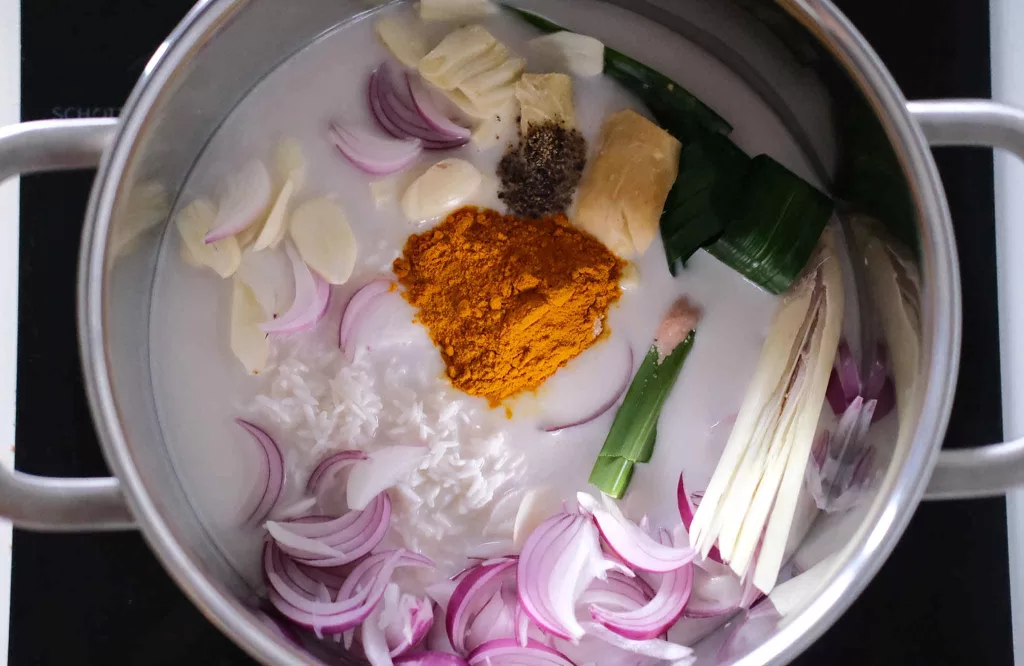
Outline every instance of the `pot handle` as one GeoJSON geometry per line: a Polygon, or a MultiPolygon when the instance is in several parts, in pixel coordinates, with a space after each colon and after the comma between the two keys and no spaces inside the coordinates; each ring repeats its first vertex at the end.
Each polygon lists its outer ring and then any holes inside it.
{"type": "MultiPolygon", "coordinates": [[[[48,478],[26,474],[0,466],[0,515],[11,520],[16,527],[44,531],[99,531],[129,529],[134,526],[134,520],[116,478],[48,478]]],[[[22,174],[96,167],[113,136],[117,119],[89,119],[85,120],[53,120],[29,122],[0,128],[0,183],[16,175],[22,174]]]]}
{"type": "MultiPolygon", "coordinates": [[[[976,146],[998,148],[1008,150],[1024,160],[1024,110],[986,100],[943,100],[910,102],[908,106],[910,113],[920,125],[931,146],[976,146]]],[[[1024,483],[1024,438],[1013,441],[968,449],[941,451],[925,494],[925,499],[963,499],[1000,495],[1024,483]]]]}

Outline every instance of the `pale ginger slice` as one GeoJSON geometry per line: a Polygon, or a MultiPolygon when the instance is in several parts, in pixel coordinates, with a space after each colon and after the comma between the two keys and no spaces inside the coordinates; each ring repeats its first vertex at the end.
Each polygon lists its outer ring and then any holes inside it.
{"type": "Polygon", "coordinates": [[[660,217],[670,190],[676,179],[681,145],[673,136],[633,110],[624,110],[608,116],[603,125],[596,154],[582,179],[573,223],[599,239],[619,256],[628,257],[644,253],[658,232],[660,217]]]}

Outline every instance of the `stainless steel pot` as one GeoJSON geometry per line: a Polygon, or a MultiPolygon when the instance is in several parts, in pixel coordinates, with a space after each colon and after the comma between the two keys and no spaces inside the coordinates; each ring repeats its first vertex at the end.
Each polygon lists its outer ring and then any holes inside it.
{"type": "MultiPolygon", "coordinates": [[[[0,469],[0,512],[22,528],[45,530],[89,530],[140,529],[169,572],[209,619],[257,659],[275,664],[316,664],[315,660],[269,632],[252,611],[252,593],[223,559],[195,515],[171,466],[154,406],[148,362],[148,313],[159,233],[139,234],[146,222],[133,214],[132,194],[157,181],[170,192],[177,191],[207,139],[239,100],[272,68],[325,31],[369,8],[366,0],[309,0],[288,4],[273,0],[201,0],[156,52],[118,119],[42,121],[0,129],[0,180],[23,173],[99,166],[85,222],[79,281],[79,333],[89,396],[105,454],[116,478],[75,480],[43,478],[0,469]],[[134,253],[118,256],[127,239],[137,244],[134,253]]],[[[757,90],[796,134],[816,120],[798,106],[788,107],[779,91],[798,87],[806,71],[765,27],[765,12],[776,11],[855,85],[876,114],[902,170],[917,215],[923,285],[919,403],[903,423],[911,434],[897,447],[888,470],[849,542],[840,548],[824,581],[766,640],[740,661],[744,664],[781,663],[793,658],[831,625],[867,584],[894,546],[920,500],[995,495],[1024,480],[1024,440],[953,452],[939,452],[953,398],[960,341],[960,291],[956,251],[945,198],[929,145],[981,145],[1007,149],[1024,158],[1024,112],[982,100],[907,102],[874,52],[828,0],[784,0],[756,7],[762,22],[730,3],[695,0],[621,0],[615,2],[677,31],[718,57],[757,90]]]]}

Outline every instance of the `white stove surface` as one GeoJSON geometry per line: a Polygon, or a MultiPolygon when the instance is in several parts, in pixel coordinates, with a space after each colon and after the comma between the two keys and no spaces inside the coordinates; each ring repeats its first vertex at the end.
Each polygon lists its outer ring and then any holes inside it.
{"type": "MultiPolygon", "coordinates": [[[[1006,438],[1024,437],[1024,263],[1019,259],[1024,253],[1024,162],[1004,153],[995,157],[996,202],[1004,428],[1006,438]]],[[[15,398],[17,345],[19,184],[16,178],[0,186],[0,464],[13,468],[15,425],[15,398]]],[[[1019,0],[991,0],[993,97],[998,100],[1024,106],[1024,35],[1024,3],[1019,0]]],[[[0,127],[20,121],[20,0],[0,0],[0,127]]],[[[1010,495],[1008,499],[1008,524],[1015,662],[1024,665],[1024,489],[1010,495]]],[[[9,636],[9,601],[12,539],[10,523],[0,520],[0,665],[7,662],[9,636]]]]}
{"type": "MultiPolygon", "coordinates": [[[[0,186],[0,464],[14,468],[15,402],[17,343],[19,221],[19,179],[11,179],[0,186]]],[[[0,127],[20,121],[20,69],[21,49],[19,0],[0,0],[0,127]]],[[[7,664],[9,636],[12,532],[9,521],[0,520],[0,663],[7,664]]]]}

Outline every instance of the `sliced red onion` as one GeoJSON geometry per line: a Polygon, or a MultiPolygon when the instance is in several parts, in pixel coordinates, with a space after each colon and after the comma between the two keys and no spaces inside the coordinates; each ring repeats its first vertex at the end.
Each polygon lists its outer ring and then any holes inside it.
{"type": "Polygon", "coordinates": [[[371,453],[366,460],[357,462],[354,467],[346,486],[346,499],[348,506],[354,509],[362,509],[376,497],[395,485],[420,466],[427,456],[428,450],[421,446],[403,446],[397,445],[381,448],[371,453]]]}
{"type": "MultiPolygon", "coordinates": [[[[590,605],[589,609],[592,616],[596,621],[619,635],[632,640],[647,640],[655,638],[666,632],[680,617],[690,596],[693,582],[693,568],[691,564],[662,575],[655,597],[639,609],[621,611],[605,608],[596,604],[590,605]]],[[[673,546],[673,541],[667,530],[659,530],[659,543],[668,546],[673,546]]]]}
{"type": "Polygon", "coordinates": [[[344,469],[359,461],[367,458],[366,453],[356,450],[349,450],[336,453],[328,457],[319,463],[312,473],[307,483],[306,492],[315,497],[321,492],[323,485],[344,469]]]}
{"type": "Polygon", "coordinates": [[[379,604],[362,624],[361,633],[361,643],[364,654],[371,666],[394,666],[389,650],[384,630],[381,626],[380,617],[381,609],[379,604]]]}
{"type": "Polygon", "coordinates": [[[864,379],[862,389],[862,395],[867,399],[875,399],[880,394],[888,376],[887,365],[887,353],[884,345],[878,344],[870,365],[868,369],[868,376],[864,379]]]}
{"type": "Polygon", "coordinates": [[[302,645],[298,635],[293,628],[276,617],[262,610],[253,611],[260,621],[273,632],[294,646],[301,647],[302,645]]]}
{"type": "Polygon", "coordinates": [[[407,73],[406,76],[411,98],[419,114],[428,125],[441,134],[452,139],[468,141],[471,137],[471,130],[455,123],[444,114],[436,103],[430,91],[422,81],[411,73],[407,73]]]}
{"type": "Polygon", "coordinates": [[[522,605],[517,603],[515,611],[515,637],[519,645],[524,647],[528,645],[530,627],[531,623],[529,616],[522,607],[522,605]]]}
{"type": "Polygon", "coordinates": [[[624,637],[597,623],[586,623],[587,633],[621,650],[652,658],[671,662],[676,665],[692,663],[693,657],[693,651],[688,647],[657,638],[637,640],[624,637]]]}
{"type": "Polygon", "coordinates": [[[273,530],[268,526],[271,536],[283,551],[303,564],[314,567],[337,567],[354,562],[370,552],[380,543],[388,529],[392,512],[391,501],[386,493],[380,493],[365,509],[350,511],[336,519],[314,523],[305,523],[296,521],[274,524],[273,530]]]}
{"type": "Polygon", "coordinates": [[[468,662],[463,657],[450,653],[434,651],[426,651],[399,657],[393,660],[396,666],[468,666],[468,662]]]}
{"type": "Polygon", "coordinates": [[[458,583],[448,603],[445,620],[447,635],[455,651],[461,654],[468,652],[466,642],[470,623],[496,593],[500,593],[501,587],[515,572],[517,560],[512,557],[493,564],[473,567],[458,583]]]}
{"type": "Polygon", "coordinates": [[[410,552],[403,549],[392,551],[385,551],[373,554],[361,562],[346,579],[339,592],[342,597],[351,596],[355,591],[359,590],[374,580],[380,570],[386,567],[389,560],[393,554],[397,554],[396,567],[434,568],[434,563],[428,558],[419,554],[410,552]]]}
{"type": "MultiPolygon", "coordinates": [[[[687,494],[684,484],[683,475],[681,472],[679,482],[677,488],[677,498],[678,508],[683,525],[688,534],[696,509],[696,505],[693,500],[699,493],[694,493],[693,496],[687,494]]],[[[712,546],[706,558],[718,563],[722,562],[721,554],[717,546],[712,546]]],[[[703,497],[702,491],[699,495],[703,497]]]]}
{"type": "Polygon", "coordinates": [[[280,449],[276,442],[263,430],[250,422],[240,419],[236,419],[236,423],[249,433],[260,447],[262,453],[261,466],[257,488],[262,487],[260,498],[244,522],[248,524],[261,524],[271,512],[276,504],[282,492],[284,483],[284,460],[280,449]]]}
{"type": "Polygon", "coordinates": [[[268,532],[275,542],[292,557],[297,557],[313,559],[322,558],[343,557],[344,553],[333,548],[319,541],[295,534],[279,523],[268,521],[265,525],[268,532]]]}
{"type": "Polygon", "coordinates": [[[836,369],[833,367],[826,390],[826,399],[834,414],[841,414],[846,407],[847,401],[843,388],[836,369]]]}
{"type": "MultiPolygon", "coordinates": [[[[272,558],[270,567],[265,573],[268,583],[268,595],[271,603],[283,616],[298,625],[313,630],[318,636],[340,634],[359,625],[367,618],[382,598],[388,581],[403,557],[403,551],[390,551],[380,554],[380,558],[368,557],[360,567],[367,566],[360,574],[360,582],[364,583],[357,591],[354,584],[350,590],[341,589],[335,602],[323,602],[312,598],[304,591],[293,586],[276,567],[272,558]]],[[[357,568],[349,578],[349,581],[356,575],[357,568]]]]}
{"type": "Polygon", "coordinates": [[[229,178],[219,199],[217,214],[211,229],[204,238],[206,245],[240,233],[261,218],[270,204],[272,186],[269,172],[260,160],[252,160],[245,165],[240,172],[229,178]]]}
{"type": "Polygon", "coordinates": [[[447,609],[452,595],[457,587],[458,582],[454,580],[445,580],[427,586],[424,591],[431,599],[443,609],[447,609]]]}
{"type": "Polygon", "coordinates": [[[782,617],[769,599],[747,612],[721,647],[717,655],[718,663],[725,664],[731,664],[766,642],[775,632],[782,617]]]}
{"type": "Polygon", "coordinates": [[[357,167],[365,172],[377,175],[387,175],[401,170],[412,164],[420,156],[423,146],[418,139],[403,140],[382,138],[360,128],[348,128],[336,123],[332,123],[329,135],[333,143],[345,157],[357,167]]]}
{"type": "Polygon", "coordinates": [[[885,417],[895,407],[895,389],[887,369],[887,350],[883,344],[878,344],[871,362],[867,378],[861,378],[850,348],[845,340],[840,343],[826,393],[826,397],[834,413],[840,415],[844,413],[856,397],[860,396],[865,400],[878,399],[878,405],[874,413],[873,422],[885,417]]]}
{"type": "Polygon", "coordinates": [[[518,596],[520,605],[538,627],[549,634],[575,642],[585,633],[576,616],[576,605],[579,597],[595,578],[603,578],[610,569],[619,569],[628,575],[632,573],[620,564],[606,558],[601,550],[598,530],[590,516],[562,512],[546,520],[526,539],[517,568],[518,596]]]}
{"type": "Polygon", "coordinates": [[[307,267],[295,247],[290,242],[285,245],[286,252],[292,266],[295,288],[294,300],[288,311],[279,317],[260,324],[260,329],[267,334],[287,335],[311,329],[323,318],[329,306],[330,296],[330,286],[328,282],[307,267]]]}
{"type": "Polygon", "coordinates": [[[470,652],[490,640],[515,636],[516,632],[515,619],[517,604],[515,585],[506,583],[494,593],[472,621],[465,637],[465,651],[470,652]]]}
{"type": "Polygon", "coordinates": [[[489,641],[480,646],[469,655],[468,662],[470,666],[575,666],[562,653],[537,641],[529,640],[525,647],[518,644],[515,639],[507,638],[489,641]]]}
{"type": "Polygon", "coordinates": [[[373,116],[388,133],[399,139],[413,138],[421,141],[424,148],[440,150],[453,148],[466,144],[471,136],[470,131],[453,123],[437,110],[429,96],[420,96],[424,111],[422,111],[414,96],[410,79],[404,75],[397,76],[388,64],[384,63],[370,78],[368,90],[369,103],[373,116]]]}
{"type": "Polygon", "coordinates": [[[861,381],[855,360],[847,342],[843,339],[839,345],[834,363],[834,371],[847,403],[859,394],[861,390],[861,381]]]}
{"type": "Polygon", "coordinates": [[[390,656],[397,657],[407,653],[421,643],[429,632],[434,622],[433,607],[429,598],[419,599],[409,594],[402,594],[399,600],[397,609],[398,617],[390,618],[384,629],[390,656]]]}
{"type": "Polygon", "coordinates": [[[603,507],[591,496],[585,493],[578,493],[578,500],[581,508],[593,515],[602,536],[611,550],[631,568],[657,573],[667,573],[692,562],[696,554],[695,550],[687,546],[677,547],[660,543],[623,515],[618,506],[606,496],[603,496],[603,507]]]}
{"type": "Polygon", "coordinates": [[[579,598],[578,605],[582,607],[597,605],[607,610],[620,611],[636,610],[648,604],[655,595],[654,591],[645,581],[638,577],[630,577],[618,571],[610,571],[605,580],[595,579],[579,598]]]}
{"type": "Polygon", "coordinates": [[[876,405],[873,417],[873,422],[876,422],[888,415],[896,406],[895,386],[891,378],[886,376],[876,398],[876,405]]]}
{"type": "Polygon", "coordinates": [[[707,560],[700,562],[695,561],[693,572],[693,588],[683,613],[685,618],[708,618],[723,615],[739,608],[744,592],[744,586],[728,566],[714,561],[707,560]]]}
{"type": "Polygon", "coordinates": [[[361,317],[366,308],[375,297],[387,292],[391,289],[392,281],[379,279],[368,283],[356,291],[346,306],[342,315],[339,330],[339,348],[347,351],[351,333],[356,323],[361,317]]]}
{"type": "Polygon", "coordinates": [[[311,599],[317,598],[320,583],[312,579],[303,571],[297,568],[293,560],[283,555],[279,547],[269,541],[264,543],[262,557],[264,578],[269,582],[268,573],[273,571],[279,574],[288,586],[302,593],[311,599]]]}
{"type": "Polygon", "coordinates": [[[344,349],[347,358],[354,360],[360,353],[378,351],[395,347],[407,347],[415,345],[433,349],[433,344],[426,329],[415,321],[416,316],[415,309],[396,291],[387,291],[376,296],[358,311],[348,333],[344,349]]]}
{"type": "MultiPolygon", "coordinates": [[[[594,359],[598,363],[588,372],[583,372],[580,378],[586,387],[601,386],[605,388],[593,402],[584,401],[580,407],[579,396],[584,393],[571,387],[562,387],[558,373],[548,381],[548,388],[554,396],[560,394],[573,396],[573,407],[571,415],[564,415],[553,423],[544,423],[541,427],[544,431],[552,433],[592,422],[613,408],[627,389],[633,375],[633,352],[628,344],[609,341],[604,342],[602,349],[612,352],[612,359],[605,356],[594,359]],[[609,374],[616,378],[612,381],[607,381],[609,374]]],[[[587,362],[589,358],[581,357],[573,363],[587,362]]],[[[576,384],[566,374],[566,382],[576,384]]],[[[562,371],[573,368],[572,364],[562,371]]],[[[590,350],[591,355],[599,350],[590,350]]]]}

